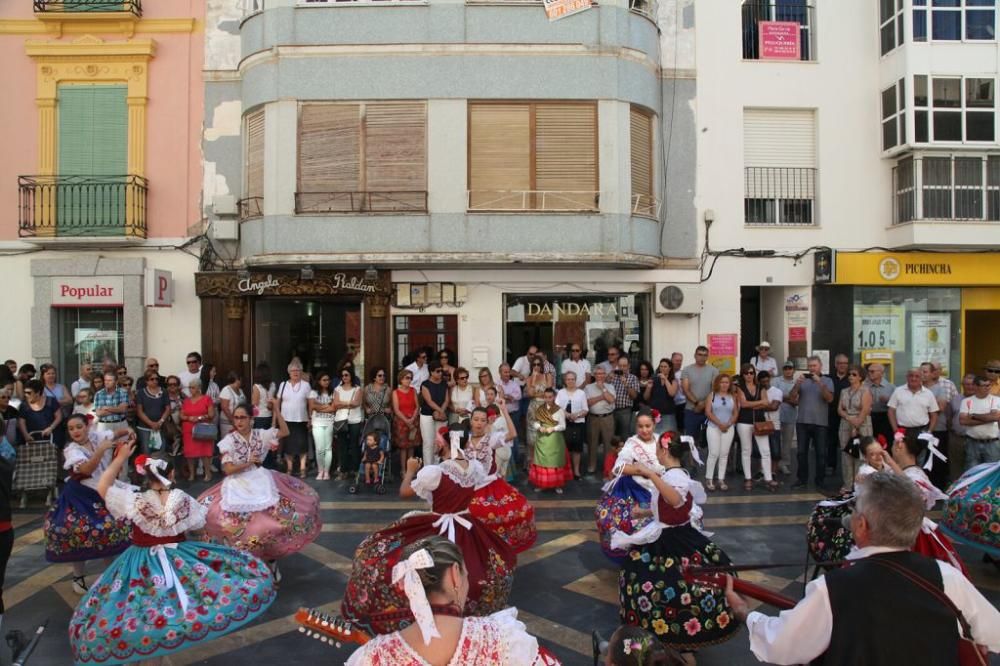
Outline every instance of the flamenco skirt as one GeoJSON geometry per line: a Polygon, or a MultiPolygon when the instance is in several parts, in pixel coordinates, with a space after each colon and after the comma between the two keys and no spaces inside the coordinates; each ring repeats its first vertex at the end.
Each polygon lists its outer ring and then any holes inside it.
{"type": "Polygon", "coordinates": [[[108,511],[103,500],[95,490],[74,479],[70,479],[66,483],[55,505],[46,515],[44,526],[46,541],[45,557],[48,562],[74,562],[114,557],[127,549],[131,544],[131,526],[129,522],[115,519],[108,511]]]}
{"type": "Polygon", "coordinates": [[[845,558],[855,544],[849,525],[844,519],[852,512],[854,492],[845,492],[819,503],[814,507],[807,524],[807,542],[809,553],[816,563],[839,561],[845,558]]]}
{"type": "Polygon", "coordinates": [[[690,525],[664,528],[656,542],[630,548],[623,562],[619,577],[620,616],[623,623],[638,626],[651,632],[663,643],[680,650],[693,650],[726,641],[739,631],[741,624],[734,619],[725,599],[724,591],[697,584],[687,584],[681,573],[683,566],[724,566],[731,563],[729,557],[716,545],[690,525]]]}
{"type": "Polygon", "coordinates": [[[302,481],[286,474],[272,471],[280,500],[273,507],[253,512],[229,512],[221,509],[222,483],[216,484],[201,495],[198,501],[208,509],[205,530],[210,542],[222,544],[245,551],[266,561],[280,559],[297,552],[317,538],[322,526],[318,494],[302,481]]]}
{"type": "MultiPolygon", "coordinates": [[[[430,512],[413,512],[368,537],[356,549],[351,576],[348,581],[341,609],[342,616],[371,634],[391,633],[412,623],[413,617],[403,590],[392,583],[391,572],[406,547],[422,538],[441,533],[441,527],[434,525],[443,515],[430,512]]],[[[454,541],[462,552],[469,579],[469,593],[464,611],[466,615],[485,616],[505,608],[512,584],[516,557],[510,546],[477,519],[467,515],[456,516],[471,523],[470,529],[454,523],[454,541]]]]}
{"type": "Polygon", "coordinates": [[[70,621],[69,636],[75,664],[123,664],[155,658],[185,649],[198,642],[211,640],[240,628],[266,611],[276,597],[270,572],[264,563],[247,553],[221,546],[196,542],[183,542],[163,547],[130,547],[107,569],[81,600],[70,621]],[[187,597],[187,611],[183,609],[176,587],[165,586],[159,548],[163,550],[175,578],[187,597]]]}
{"type": "Polygon", "coordinates": [[[988,463],[970,469],[953,485],[944,508],[940,529],[955,541],[978,549],[995,558],[1000,558],[1000,464],[988,463]]]}
{"type": "Polygon", "coordinates": [[[469,513],[508,544],[515,553],[521,553],[532,547],[537,539],[534,514],[534,509],[524,496],[504,480],[499,478],[476,491],[469,505],[469,513]]]}
{"type": "Polygon", "coordinates": [[[958,569],[968,578],[969,574],[950,539],[943,533],[936,524],[925,518],[924,526],[918,534],[915,544],[911,551],[945,562],[958,569]]]}
{"type": "Polygon", "coordinates": [[[622,476],[615,481],[613,486],[603,494],[595,509],[595,516],[602,552],[617,565],[621,564],[627,554],[627,550],[615,549],[611,546],[611,534],[616,531],[631,535],[652,521],[650,506],[651,494],[630,476],[622,476]],[[634,516],[635,509],[642,509],[646,514],[641,517],[634,516]]]}

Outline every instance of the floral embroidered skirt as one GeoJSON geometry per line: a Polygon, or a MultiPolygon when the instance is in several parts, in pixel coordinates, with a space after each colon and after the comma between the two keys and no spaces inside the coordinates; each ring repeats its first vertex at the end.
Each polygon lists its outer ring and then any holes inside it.
{"type": "Polygon", "coordinates": [[[970,469],[953,485],[954,489],[949,491],[949,498],[946,502],[940,528],[954,540],[985,552],[995,558],[1000,558],[1000,464],[988,463],[970,469]]]}
{"type": "Polygon", "coordinates": [[[605,555],[617,565],[621,564],[628,553],[624,550],[616,550],[611,547],[611,535],[615,530],[631,535],[653,520],[650,506],[651,494],[630,476],[621,476],[611,488],[603,494],[595,509],[595,515],[601,548],[605,555]],[[638,517],[633,515],[636,509],[642,509],[646,514],[638,517]]]}
{"type": "Polygon", "coordinates": [[[815,562],[820,564],[844,559],[854,546],[853,536],[845,519],[852,512],[854,492],[842,493],[830,499],[817,503],[812,512],[807,524],[807,543],[809,552],[815,562]]]}
{"type": "Polygon", "coordinates": [[[524,496],[503,479],[497,479],[477,491],[469,505],[469,512],[510,546],[517,553],[524,552],[533,546],[537,539],[537,533],[535,525],[534,509],[524,496]]]}
{"type": "Polygon", "coordinates": [[[131,526],[129,522],[115,519],[108,511],[100,495],[93,489],[74,479],[70,479],[66,483],[55,505],[46,515],[44,526],[46,541],[45,557],[48,562],[74,562],[113,557],[121,553],[131,545],[131,526]]]}
{"type": "Polygon", "coordinates": [[[202,494],[198,501],[208,509],[205,530],[210,542],[224,544],[250,553],[266,561],[280,559],[297,552],[313,541],[321,531],[320,500],[316,491],[295,477],[272,471],[279,496],[278,502],[270,508],[254,512],[226,512],[221,507],[222,483],[216,484],[202,494]]]}
{"type": "MultiPolygon", "coordinates": [[[[352,570],[342,602],[342,616],[371,634],[391,633],[412,623],[413,618],[401,586],[392,585],[391,572],[407,546],[422,538],[440,533],[440,528],[432,524],[442,516],[431,512],[414,512],[366,538],[356,550],[352,570]]],[[[507,543],[469,514],[460,517],[473,523],[469,529],[455,523],[455,542],[462,551],[469,578],[469,592],[465,610],[466,615],[485,616],[506,608],[517,558],[507,543]]]]}
{"type": "Polygon", "coordinates": [[[730,559],[720,548],[690,525],[665,528],[657,541],[630,549],[622,565],[619,577],[620,616],[624,623],[641,627],[653,633],[664,643],[680,650],[693,650],[726,641],[738,632],[741,626],[733,617],[722,590],[685,582],[681,572],[683,566],[722,566],[730,564],[730,559]]]}
{"type": "Polygon", "coordinates": [[[183,542],[162,547],[187,597],[187,611],[183,610],[176,588],[165,586],[160,560],[154,548],[132,546],[116,559],[80,601],[69,623],[69,639],[76,664],[123,664],[155,658],[185,649],[198,642],[211,640],[238,629],[264,613],[276,597],[270,572],[264,563],[249,554],[222,546],[196,542],[183,542]]]}

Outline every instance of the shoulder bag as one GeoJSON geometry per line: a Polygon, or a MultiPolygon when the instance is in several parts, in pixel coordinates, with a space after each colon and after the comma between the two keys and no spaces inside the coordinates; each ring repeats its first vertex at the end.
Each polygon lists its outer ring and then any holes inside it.
{"type": "MultiPolygon", "coordinates": [[[[752,413],[754,433],[755,436],[768,436],[776,431],[774,423],[766,418],[766,416],[761,409],[753,409],[752,413]],[[762,415],[763,420],[757,421],[758,412],[762,415]]],[[[761,387],[757,384],[756,391],[755,400],[759,400],[761,393],[761,387]]]]}

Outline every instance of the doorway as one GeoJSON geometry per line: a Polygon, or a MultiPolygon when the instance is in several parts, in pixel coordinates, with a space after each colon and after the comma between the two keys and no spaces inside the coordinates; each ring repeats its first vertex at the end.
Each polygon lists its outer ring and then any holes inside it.
{"type": "Polygon", "coordinates": [[[332,370],[345,360],[354,361],[356,375],[364,377],[360,302],[296,299],[260,299],[255,303],[254,318],[254,364],[264,361],[270,364],[275,379],[285,377],[287,364],[292,357],[298,357],[305,371],[314,376],[318,370],[332,370]]]}
{"type": "Polygon", "coordinates": [[[965,371],[981,374],[987,361],[996,359],[1000,354],[996,342],[996,333],[1000,328],[1000,311],[994,310],[967,310],[965,318],[965,348],[964,353],[965,371]]]}
{"type": "Polygon", "coordinates": [[[757,286],[741,286],[740,326],[740,357],[737,361],[737,367],[745,360],[752,358],[756,353],[756,346],[760,340],[761,330],[761,288],[757,286]]]}

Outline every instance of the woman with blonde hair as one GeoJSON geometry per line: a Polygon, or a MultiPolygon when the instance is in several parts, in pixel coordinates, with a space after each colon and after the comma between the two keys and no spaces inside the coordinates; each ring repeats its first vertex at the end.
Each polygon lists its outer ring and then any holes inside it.
{"type": "Polygon", "coordinates": [[[725,480],[729,454],[736,432],[735,425],[738,419],[741,399],[729,374],[722,373],[713,380],[712,391],[706,399],[705,412],[707,418],[706,435],[708,443],[708,458],[706,466],[705,488],[710,491],[716,487],[712,479],[713,472],[718,462],[718,473],[719,489],[723,491],[729,490],[725,480]]]}

